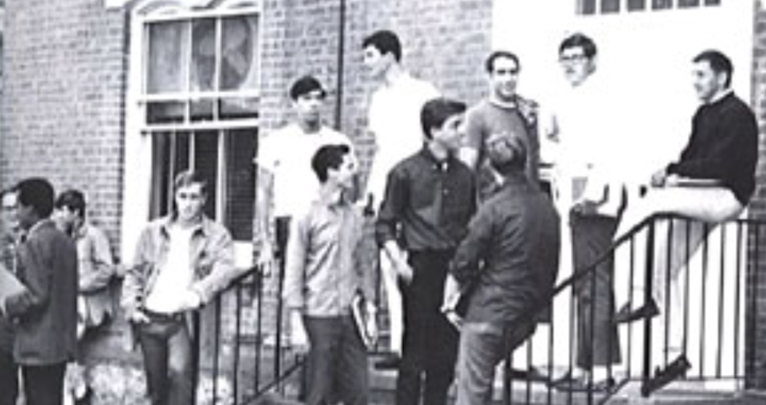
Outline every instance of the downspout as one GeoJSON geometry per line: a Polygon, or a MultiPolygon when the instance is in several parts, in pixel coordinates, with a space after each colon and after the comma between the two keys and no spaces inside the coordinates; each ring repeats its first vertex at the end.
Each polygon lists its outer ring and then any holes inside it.
{"type": "Polygon", "coordinates": [[[342,115],[344,88],[344,48],[345,44],[346,4],[346,0],[340,0],[339,9],[338,47],[337,68],[336,104],[335,108],[334,125],[337,130],[341,131],[342,121],[342,115]]]}

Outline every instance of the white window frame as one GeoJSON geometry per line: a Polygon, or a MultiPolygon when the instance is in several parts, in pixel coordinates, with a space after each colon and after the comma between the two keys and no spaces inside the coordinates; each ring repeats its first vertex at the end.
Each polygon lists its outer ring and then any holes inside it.
{"type": "MultiPolygon", "coordinates": [[[[245,118],[213,122],[204,121],[167,124],[150,124],[146,122],[146,107],[148,102],[193,99],[203,97],[222,98],[228,96],[260,98],[260,87],[257,83],[255,90],[243,91],[227,91],[181,92],[173,94],[152,95],[146,94],[145,71],[148,55],[148,24],[161,21],[173,21],[252,14],[262,17],[261,0],[147,0],[134,2],[130,10],[130,23],[128,73],[128,85],[126,94],[125,155],[123,183],[123,201],[121,235],[121,258],[129,266],[134,258],[136,244],[141,231],[149,219],[151,202],[152,168],[152,143],[151,132],[170,131],[224,130],[260,127],[258,118],[245,118]]],[[[237,266],[246,267],[252,266],[252,241],[237,241],[235,245],[237,266]]],[[[225,204],[220,200],[224,194],[222,189],[225,185],[225,162],[219,154],[219,173],[223,173],[217,183],[216,218],[223,218],[225,204]]],[[[219,153],[223,150],[224,136],[219,136],[219,153]]],[[[256,49],[255,59],[260,63],[260,46],[256,49]]],[[[221,39],[219,34],[216,46],[220,48],[221,39]]],[[[188,118],[189,110],[188,106],[184,114],[188,118]]],[[[216,79],[219,67],[216,65],[216,79]]]]}

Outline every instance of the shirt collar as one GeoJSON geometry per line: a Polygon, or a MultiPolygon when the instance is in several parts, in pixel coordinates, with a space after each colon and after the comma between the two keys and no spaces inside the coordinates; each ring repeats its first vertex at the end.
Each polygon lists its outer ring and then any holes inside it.
{"type": "Polygon", "coordinates": [[[26,233],[22,233],[22,237],[24,240],[31,236],[39,230],[51,226],[56,226],[50,218],[44,218],[35,223],[26,233]]]}
{"type": "Polygon", "coordinates": [[[733,89],[729,88],[724,91],[715,98],[703,104],[703,105],[710,106],[716,105],[718,104],[729,97],[729,96],[733,95],[733,89]]]}
{"type": "MultiPolygon", "coordinates": [[[[210,230],[211,222],[207,217],[203,215],[200,222],[196,224],[191,228],[192,234],[200,233],[204,236],[208,236],[210,234],[210,230]]],[[[169,235],[169,228],[175,224],[175,220],[174,215],[169,215],[162,218],[160,224],[160,229],[166,236],[169,235]]]]}
{"type": "Polygon", "coordinates": [[[447,158],[443,160],[439,160],[432,152],[426,143],[420,150],[419,155],[424,159],[430,163],[440,167],[444,170],[448,169],[452,165],[454,157],[450,154],[448,154],[447,158]]]}

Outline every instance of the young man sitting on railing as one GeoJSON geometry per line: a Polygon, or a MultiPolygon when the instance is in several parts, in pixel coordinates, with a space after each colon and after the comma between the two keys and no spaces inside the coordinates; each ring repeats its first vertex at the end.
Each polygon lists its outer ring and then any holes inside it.
{"type": "MultiPolygon", "coordinates": [[[[673,214],[697,220],[688,226],[673,224],[669,241],[668,228],[671,221],[663,220],[655,232],[655,246],[652,293],[653,299],[643,302],[643,286],[634,283],[645,281],[640,277],[633,281],[634,303],[645,302],[642,307],[632,308],[627,304],[621,307],[615,319],[619,324],[655,316],[663,309],[670,308],[670,317],[676,321],[667,323],[675,328],[682,324],[678,305],[665,305],[667,297],[674,304],[678,302],[678,281],[680,270],[706,237],[710,225],[736,218],[747,204],[754,191],[758,144],[758,129],[755,117],[748,105],[736,96],[730,86],[733,69],[731,61],[719,51],[710,50],[700,53],[693,60],[694,89],[702,103],[693,118],[691,137],[679,159],[653,175],[648,193],[642,198],[629,204],[617,231],[617,238],[623,236],[642,221],[654,214],[673,214]],[[670,242],[670,258],[666,256],[670,242]]],[[[690,365],[683,352],[683,332],[670,333],[669,354],[678,356],[669,367],[675,375],[682,374],[690,365]]]]}

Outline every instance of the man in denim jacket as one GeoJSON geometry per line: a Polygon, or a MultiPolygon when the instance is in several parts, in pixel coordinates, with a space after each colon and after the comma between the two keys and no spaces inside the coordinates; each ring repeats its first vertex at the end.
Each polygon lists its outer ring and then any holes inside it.
{"type": "Polygon", "coordinates": [[[191,340],[188,314],[210,301],[239,274],[235,268],[232,238],[225,227],[205,217],[203,210],[207,197],[206,182],[193,171],[179,173],[175,180],[175,210],[168,216],[151,221],[140,237],[134,262],[125,275],[122,302],[127,318],[132,324],[142,351],[147,379],[148,391],[152,404],[171,404],[188,405],[193,401],[191,340]]]}

